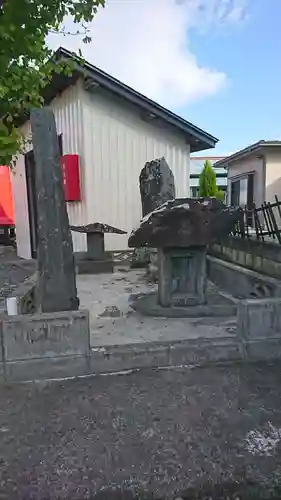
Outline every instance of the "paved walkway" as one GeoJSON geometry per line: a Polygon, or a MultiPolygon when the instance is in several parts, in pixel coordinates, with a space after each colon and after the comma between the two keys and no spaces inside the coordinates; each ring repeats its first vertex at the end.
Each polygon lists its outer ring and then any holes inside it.
{"type": "Polygon", "coordinates": [[[130,500],[138,491],[142,498],[150,498],[148,494],[153,492],[155,498],[174,498],[179,495],[189,499],[252,499],[281,498],[281,493],[273,498],[274,487],[281,484],[281,372],[279,363],[274,365],[229,366],[137,372],[125,375],[106,376],[36,385],[18,385],[0,389],[0,499],[56,500],[60,499],[77,500],[89,498],[103,500],[123,499],[130,500]],[[127,490],[128,496],[118,496],[119,489],[127,490]],[[192,487],[197,494],[186,494],[192,487]]]}
{"type": "Polygon", "coordinates": [[[215,318],[173,319],[146,317],[137,313],[130,307],[131,297],[136,294],[141,294],[156,290],[156,286],[147,283],[144,277],[144,270],[130,270],[126,268],[121,268],[112,274],[86,275],[77,275],[77,282],[78,293],[80,300],[80,307],[88,309],[90,313],[91,341],[92,347],[99,347],[113,345],[136,344],[134,343],[173,341],[187,339],[230,337],[235,337],[236,319],[231,317],[227,318],[215,318]]]}

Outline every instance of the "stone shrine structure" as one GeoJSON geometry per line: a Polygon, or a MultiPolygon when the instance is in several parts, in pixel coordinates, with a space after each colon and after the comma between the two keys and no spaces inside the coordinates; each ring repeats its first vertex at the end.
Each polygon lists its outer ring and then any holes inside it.
{"type": "Polygon", "coordinates": [[[79,309],[79,300],[77,296],[76,281],[72,239],[69,227],[69,223],[64,194],[59,150],[55,120],[53,112],[50,108],[34,109],[30,115],[36,171],[35,173],[36,183],[38,219],[38,278],[36,295],[37,309],[41,312],[70,311],[79,309]]]}
{"type": "MultiPolygon", "coordinates": [[[[168,201],[142,219],[139,228],[130,234],[129,247],[150,247],[158,249],[158,292],[157,303],[160,308],[176,308],[193,306],[203,306],[208,304],[206,258],[207,246],[215,239],[227,235],[232,229],[240,214],[240,209],[226,206],[215,198],[197,199],[184,198],[168,201]]],[[[204,310],[200,307],[200,311],[204,316],[204,310]]],[[[205,313],[211,313],[209,308],[205,313]]],[[[190,316],[190,311],[186,313],[190,316]]]]}

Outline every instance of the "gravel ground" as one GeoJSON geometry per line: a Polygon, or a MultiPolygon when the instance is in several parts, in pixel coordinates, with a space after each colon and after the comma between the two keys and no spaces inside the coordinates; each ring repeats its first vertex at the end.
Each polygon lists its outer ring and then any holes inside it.
{"type": "Polygon", "coordinates": [[[13,248],[7,247],[1,247],[0,256],[0,310],[3,308],[4,300],[19,284],[25,281],[28,277],[32,275],[36,268],[36,264],[35,261],[21,259],[16,256],[16,252],[13,248]]]}
{"type": "Polygon", "coordinates": [[[281,498],[281,492],[274,497],[274,489],[281,481],[281,364],[261,365],[232,365],[142,371],[131,373],[48,383],[17,385],[0,388],[0,499],[51,499],[63,499],[130,500],[134,498],[166,498],[245,499],[281,498]]]}

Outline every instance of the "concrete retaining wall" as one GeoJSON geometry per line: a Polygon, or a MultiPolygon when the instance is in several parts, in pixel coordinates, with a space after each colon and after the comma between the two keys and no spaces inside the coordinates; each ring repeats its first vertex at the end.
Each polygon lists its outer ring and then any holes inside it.
{"type": "Polygon", "coordinates": [[[261,274],[215,257],[208,256],[207,263],[208,277],[220,287],[230,294],[236,296],[237,312],[237,327],[236,329],[237,341],[241,347],[242,358],[246,360],[264,360],[277,359],[281,357],[281,281],[261,274]],[[258,297],[258,294],[263,294],[262,298],[258,297]]]}
{"type": "Polygon", "coordinates": [[[275,243],[259,241],[253,238],[251,239],[245,239],[230,236],[210,246],[209,251],[210,255],[217,257],[269,276],[281,279],[281,246],[275,243]]]}
{"type": "Polygon", "coordinates": [[[207,258],[207,270],[208,278],[213,282],[221,289],[240,299],[247,298],[281,297],[281,281],[277,279],[262,274],[243,267],[239,265],[208,255],[207,258]]]}

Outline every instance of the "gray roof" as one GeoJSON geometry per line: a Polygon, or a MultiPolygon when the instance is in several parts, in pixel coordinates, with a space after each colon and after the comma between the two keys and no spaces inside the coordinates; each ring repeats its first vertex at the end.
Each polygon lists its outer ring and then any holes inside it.
{"type": "Polygon", "coordinates": [[[281,145],[281,141],[277,140],[261,140],[239,151],[216,162],[213,166],[216,167],[228,167],[228,165],[249,155],[260,151],[265,148],[274,147],[280,147],[281,145]]]}
{"type": "Polygon", "coordinates": [[[87,82],[89,90],[93,84],[94,85],[113,93],[120,98],[138,107],[144,114],[147,119],[155,120],[155,123],[165,123],[172,127],[190,144],[191,152],[198,151],[215,147],[218,139],[153,101],[131,88],[105,72],[80,58],[73,53],[63,48],[59,48],[54,55],[54,60],[70,59],[76,63],[76,70],[71,77],[60,74],[54,74],[52,80],[44,91],[45,102],[49,102],[60,92],[75,82],[82,75],[87,82]]]}
{"type": "MultiPolygon", "coordinates": [[[[218,160],[224,159],[224,156],[191,156],[190,159],[190,176],[199,176],[204,166],[205,161],[207,160],[212,164],[210,165],[214,166],[218,160]]],[[[223,168],[225,167],[219,167],[218,172],[223,172],[226,177],[227,175],[227,171],[223,168]]]]}

